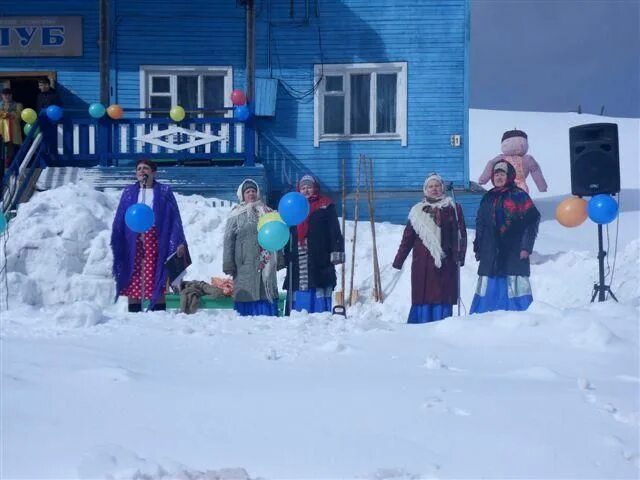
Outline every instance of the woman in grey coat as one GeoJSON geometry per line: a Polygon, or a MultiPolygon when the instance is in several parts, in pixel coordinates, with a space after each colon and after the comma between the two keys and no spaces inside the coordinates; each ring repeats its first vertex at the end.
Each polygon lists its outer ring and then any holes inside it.
{"type": "Polygon", "coordinates": [[[261,248],[258,242],[258,233],[257,224],[260,217],[272,210],[261,201],[259,187],[253,179],[245,179],[238,188],[237,193],[240,204],[233,208],[227,221],[225,232],[223,252],[223,269],[224,273],[233,277],[234,281],[234,308],[241,316],[258,315],[278,316],[278,294],[276,273],[277,269],[277,255],[273,252],[269,252],[261,248]]]}

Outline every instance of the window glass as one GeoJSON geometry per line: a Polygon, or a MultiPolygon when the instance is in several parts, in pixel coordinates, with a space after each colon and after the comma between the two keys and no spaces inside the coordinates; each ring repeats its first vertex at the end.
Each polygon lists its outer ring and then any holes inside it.
{"type": "Polygon", "coordinates": [[[376,105],[376,133],[396,133],[396,96],[397,74],[378,74],[376,80],[377,80],[376,105]]]}
{"type": "Polygon", "coordinates": [[[324,101],[324,134],[344,134],[344,96],[325,96],[324,101]]]}
{"type": "Polygon", "coordinates": [[[370,133],[370,84],[371,74],[351,74],[350,79],[351,98],[350,105],[351,109],[350,116],[350,134],[366,134],[370,133]]]}

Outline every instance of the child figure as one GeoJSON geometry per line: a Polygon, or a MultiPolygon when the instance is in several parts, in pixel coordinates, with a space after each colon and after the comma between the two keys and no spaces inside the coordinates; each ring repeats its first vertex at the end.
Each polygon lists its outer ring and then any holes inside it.
{"type": "Polygon", "coordinates": [[[530,173],[539,191],[542,192],[547,192],[547,184],[540,167],[536,160],[531,155],[527,155],[528,147],[528,139],[527,134],[523,131],[514,129],[504,133],[502,137],[501,146],[502,154],[489,161],[486,166],[478,181],[480,185],[484,185],[491,180],[494,165],[501,160],[505,160],[515,168],[516,174],[515,185],[529,194],[529,190],[526,179],[530,173]]]}

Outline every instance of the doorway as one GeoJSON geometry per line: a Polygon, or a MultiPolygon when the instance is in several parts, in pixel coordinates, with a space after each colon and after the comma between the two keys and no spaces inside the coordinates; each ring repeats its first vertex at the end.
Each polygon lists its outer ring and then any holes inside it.
{"type": "Polygon", "coordinates": [[[39,72],[0,72],[0,88],[11,88],[13,92],[13,99],[23,105],[23,108],[31,108],[36,110],[37,106],[37,96],[39,92],[38,85],[38,80],[45,77],[49,78],[52,87],[55,87],[55,82],[56,76],[55,72],[47,71],[41,71],[39,72]]]}

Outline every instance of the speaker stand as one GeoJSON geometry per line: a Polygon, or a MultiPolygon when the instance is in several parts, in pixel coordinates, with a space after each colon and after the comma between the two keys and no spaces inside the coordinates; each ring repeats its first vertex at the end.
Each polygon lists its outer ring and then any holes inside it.
{"type": "Polygon", "coordinates": [[[607,291],[615,301],[619,302],[609,286],[605,284],[604,263],[604,259],[607,254],[603,249],[603,229],[602,224],[598,224],[598,245],[599,249],[598,253],[599,271],[599,283],[595,283],[591,299],[591,303],[595,302],[596,295],[598,298],[598,302],[603,302],[607,299],[605,295],[607,291]]]}

